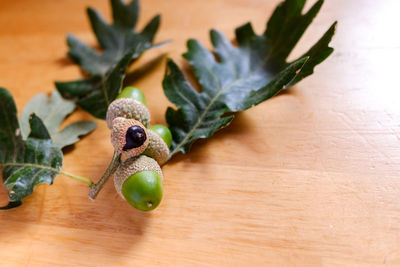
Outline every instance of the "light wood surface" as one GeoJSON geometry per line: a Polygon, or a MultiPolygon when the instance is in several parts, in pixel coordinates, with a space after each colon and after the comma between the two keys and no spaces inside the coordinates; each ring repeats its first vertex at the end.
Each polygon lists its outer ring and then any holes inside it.
{"type": "MultiPolygon", "coordinates": [[[[118,196],[110,181],[94,203],[88,200],[88,187],[78,182],[59,175],[53,186],[40,185],[20,208],[0,212],[0,266],[246,266],[400,266],[400,90],[398,82],[400,54],[399,0],[328,0],[292,55],[300,55],[316,41],[335,19],[339,21],[337,33],[332,43],[336,51],[329,59],[317,68],[315,74],[288,91],[238,116],[228,128],[218,133],[211,140],[196,142],[190,155],[180,155],[164,167],[164,198],[160,207],[152,213],[142,213],[133,209],[118,196]]],[[[7,88],[14,94],[19,110],[38,92],[52,92],[54,80],[68,80],[82,77],[79,68],[66,57],[65,35],[70,32],[91,44],[95,44],[84,10],[86,6],[91,5],[110,17],[109,1],[47,0],[2,0],[0,4],[0,85],[7,88]]],[[[164,123],[164,112],[169,103],[162,93],[161,82],[165,67],[165,57],[170,57],[185,67],[180,55],[186,51],[185,43],[188,38],[197,38],[209,47],[208,30],[214,27],[233,39],[234,28],[250,20],[259,34],[263,30],[267,19],[279,1],[246,0],[142,0],[141,27],[156,13],[162,13],[162,25],[156,41],[173,40],[171,44],[146,53],[131,69],[135,70],[152,60],[156,63],[138,78],[131,79],[132,83],[145,91],[154,123],[164,123]]],[[[64,171],[96,179],[100,177],[112,155],[108,129],[103,121],[99,121],[99,128],[65,155],[64,171]]],[[[80,110],[69,121],[92,117],[80,110]]],[[[6,194],[1,192],[1,204],[6,203],[6,194]]]]}

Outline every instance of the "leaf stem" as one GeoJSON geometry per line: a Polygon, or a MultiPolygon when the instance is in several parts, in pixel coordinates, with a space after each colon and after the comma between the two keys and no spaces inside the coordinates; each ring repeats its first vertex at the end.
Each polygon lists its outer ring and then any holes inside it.
{"type": "Polygon", "coordinates": [[[70,178],[80,181],[84,182],[90,186],[94,183],[88,178],[80,176],[75,175],[62,171],[60,171],[59,174],[61,174],[70,178]]]}
{"type": "Polygon", "coordinates": [[[112,175],[113,175],[117,168],[120,164],[120,160],[121,154],[115,151],[112,160],[109,165],[105,172],[98,182],[90,186],[89,199],[94,200],[104,185],[112,175]]]}
{"type": "Polygon", "coordinates": [[[0,166],[5,167],[9,166],[20,167],[29,167],[41,169],[46,170],[48,170],[56,173],[76,180],[81,181],[91,186],[94,183],[88,178],[71,174],[48,166],[38,165],[39,164],[23,163],[10,162],[8,163],[0,163],[0,166]]]}

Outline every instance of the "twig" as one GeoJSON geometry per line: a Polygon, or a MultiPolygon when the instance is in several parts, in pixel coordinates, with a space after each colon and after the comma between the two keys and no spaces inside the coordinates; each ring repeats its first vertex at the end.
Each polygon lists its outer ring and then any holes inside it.
{"type": "Polygon", "coordinates": [[[114,173],[120,164],[120,160],[121,154],[116,152],[114,152],[113,158],[104,174],[96,184],[92,184],[90,187],[89,198],[92,200],[94,200],[104,185],[108,180],[114,173]]]}

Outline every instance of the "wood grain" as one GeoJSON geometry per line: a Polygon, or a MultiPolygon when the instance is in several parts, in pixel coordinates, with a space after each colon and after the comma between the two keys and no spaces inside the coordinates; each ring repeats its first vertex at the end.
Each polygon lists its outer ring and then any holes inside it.
{"type": "MultiPolygon", "coordinates": [[[[14,210],[0,212],[0,261],[2,266],[222,266],[400,266],[400,92],[398,82],[398,63],[400,59],[399,2],[395,0],[328,0],[294,52],[293,57],[301,54],[318,39],[334,20],[339,20],[338,30],[333,42],[335,53],[316,70],[315,74],[288,91],[238,116],[228,128],[218,133],[211,140],[197,142],[188,156],[180,155],[163,168],[165,176],[163,203],[153,213],[142,213],[133,209],[118,196],[110,182],[93,203],[87,199],[88,188],[78,182],[59,176],[53,186],[43,185],[37,187],[34,194],[24,200],[24,205],[14,210]]],[[[110,12],[107,1],[39,0],[2,0],[0,6],[0,85],[9,89],[15,96],[19,110],[38,92],[51,92],[55,80],[75,79],[81,76],[80,69],[66,57],[65,35],[68,31],[91,44],[95,44],[84,11],[86,5],[94,6],[109,18],[110,12]]],[[[145,91],[154,123],[164,123],[164,112],[169,103],[162,93],[161,82],[165,67],[165,57],[170,57],[185,66],[181,58],[187,38],[197,38],[209,47],[208,30],[214,27],[233,39],[234,28],[250,20],[259,33],[263,30],[267,19],[278,1],[245,0],[168,0],[142,1],[141,28],[155,13],[162,13],[162,26],[156,41],[173,40],[171,44],[147,53],[131,68],[137,72],[128,81],[145,91]]],[[[108,129],[101,120],[98,129],[73,148],[65,157],[64,171],[99,179],[112,155],[108,129]]],[[[68,120],[92,119],[87,113],[78,112],[68,120]]],[[[2,203],[6,203],[6,195],[2,192],[2,203]]]]}

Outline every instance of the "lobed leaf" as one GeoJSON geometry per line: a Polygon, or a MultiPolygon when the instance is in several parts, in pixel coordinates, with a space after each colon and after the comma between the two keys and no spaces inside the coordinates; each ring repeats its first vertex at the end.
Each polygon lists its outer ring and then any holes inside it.
{"type": "Polygon", "coordinates": [[[155,16],[144,28],[140,33],[135,31],[136,24],[139,14],[139,2],[134,0],[126,4],[121,0],[111,0],[111,4],[113,16],[113,24],[108,24],[97,11],[91,8],[86,9],[94,33],[102,49],[101,53],[90,47],[85,44],[72,35],[67,35],[67,43],[69,47],[68,55],[81,66],[81,68],[89,74],[89,78],[70,82],[56,82],[55,85],[62,96],[73,100],[82,108],[98,118],[105,119],[105,117],[108,105],[114,100],[120,91],[125,74],[125,69],[145,51],[151,48],[163,44],[153,45],[153,39],[159,27],[160,21],[160,15],[155,16]]]}
{"type": "Polygon", "coordinates": [[[49,100],[47,95],[43,93],[38,94],[31,99],[25,106],[21,115],[20,121],[21,131],[23,139],[26,139],[29,134],[30,130],[29,119],[32,113],[34,113],[41,118],[50,134],[53,134],[57,132],[59,127],[64,120],[69,114],[73,112],[75,108],[75,104],[71,101],[63,99],[57,91],[53,91],[49,100]]]}
{"type": "Polygon", "coordinates": [[[68,125],[59,132],[53,135],[52,138],[54,145],[60,148],[62,148],[73,144],[79,141],[79,137],[87,134],[93,131],[96,127],[96,123],[89,121],[77,121],[79,122],[74,122],[68,125]]]}
{"type": "Polygon", "coordinates": [[[0,88],[0,125],[3,125],[0,129],[0,163],[2,167],[2,171],[3,183],[7,189],[10,203],[5,208],[12,208],[18,206],[22,203],[21,199],[33,193],[34,186],[43,183],[52,184],[53,180],[62,166],[62,154],[61,149],[53,144],[50,138],[50,135],[41,119],[34,114],[29,118],[29,122],[31,131],[26,140],[22,139],[17,117],[17,110],[13,99],[10,93],[4,88],[0,88]]]}
{"type": "Polygon", "coordinates": [[[24,144],[18,122],[17,115],[17,110],[13,99],[10,93],[4,88],[0,88],[0,148],[0,162],[12,162],[17,160],[18,152],[23,150],[24,144]]]}
{"type": "Polygon", "coordinates": [[[164,77],[163,84],[164,92],[167,97],[177,108],[167,108],[166,118],[173,136],[173,142],[171,148],[171,156],[179,152],[187,153],[192,145],[197,139],[210,137],[213,133],[227,125],[234,117],[234,113],[245,110],[266,100],[277,94],[280,90],[288,88],[314,72],[314,67],[326,59],[334,50],[328,46],[334,32],[336,21],[315,45],[301,57],[291,62],[287,62],[287,58],[300,38],[322,6],[322,0],[315,3],[307,13],[301,14],[306,0],[286,0],[277,7],[267,24],[267,28],[262,35],[257,35],[249,22],[236,29],[236,39],[239,46],[235,46],[218,31],[212,30],[210,35],[215,54],[206,49],[201,43],[192,39],[187,42],[188,50],[183,56],[188,60],[202,89],[201,92],[196,91],[187,80],[176,64],[172,61],[167,62],[167,71],[164,77]]]}
{"type": "Polygon", "coordinates": [[[45,128],[49,134],[49,138],[53,139],[53,143],[60,148],[73,144],[79,140],[79,136],[85,135],[93,131],[97,126],[96,122],[86,121],[74,122],[66,126],[63,130],[59,131],[60,126],[67,116],[71,114],[75,110],[76,106],[72,101],[64,99],[57,91],[53,91],[49,100],[46,94],[38,94],[29,101],[24,108],[20,120],[22,138],[25,140],[28,136],[29,132],[32,130],[29,124],[31,116],[33,113],[42,120],[45,128]]]}
{"type": "Polygon", "coordinates": [[[16,207],[22,204],[22,199],[28,195],[32,194],[35,186],[42,183],[52,184],[54,179],[61,171],[62,161],[63,157],[62,148],[79,141],[79,136],[85,135],[92,131],[96,128],[96,123],[88,121],[81,121],[72,123],[66,126],[63,130],[59,131],[59,127],[66,117],[76,108],[73,102],[63,99],[58,92],[54,91],[49,100],[45,94],[40,94],[31,99],[25,107],[23,111],[19,123],[17,117],[17,110],[11,94],[5,88],[0,88],[0,133],[0,166],[2,170],[3,183],[8,192],[9,204],[1,209],[8,209],[16,207]]]}

